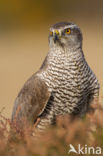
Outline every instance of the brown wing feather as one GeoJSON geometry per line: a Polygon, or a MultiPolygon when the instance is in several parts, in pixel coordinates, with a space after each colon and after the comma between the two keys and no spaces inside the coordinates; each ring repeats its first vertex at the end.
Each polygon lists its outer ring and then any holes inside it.
{"type": "Polygon", "coordinates": [[[43,80],[41,80],[38,76],[37,77],[35,73],[24,85],[24,87],[22,88],[15,101],[12,115],[12,122],[15,118],[15,120],[20,122],[20,121],[22,118],[27,120],[28,122],[33,124],[34,122],[34,120],[36,120],[38,116],[44,109],[50,97],[50,92],[49,92],[47,87],[43,80]]]}

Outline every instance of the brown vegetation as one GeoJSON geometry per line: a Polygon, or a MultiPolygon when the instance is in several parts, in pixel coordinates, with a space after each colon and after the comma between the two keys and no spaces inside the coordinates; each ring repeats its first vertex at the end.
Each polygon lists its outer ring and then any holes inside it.
{"type": "MultiPolygon", "coordinates": [[[[15,155],[24,156],[28,156],[26,155],[33,156],[65,156],[69,155],[68,152],[69,148],[69,144],[72,144],[75,148],[79,144],[83,145],[88,144],[86,145],[96,147],[98,146],[102,148],[103,146],[103,116],[102,118],[103,112],[103,108],[97,104],[95,106],[95,113],[88,113],[87,116],[81,119],[73,119],[69,116],[63,116],[57,117],[57,125],[53,127],[51,127],[42,135],[36,138],[32,136],[31,135],[31,127],[25,127],[22,134],[20,130],[19,132],[18,129],[14,123],[12,124],[9,119],[7,119],[0,114],[0,156],[17,156],[15,155]],[[10,128],[11,126],[11,130],[10,132],[10,128]]],[[[71,156],[76,154],[70,153],[70,154],[71,156]]]]}

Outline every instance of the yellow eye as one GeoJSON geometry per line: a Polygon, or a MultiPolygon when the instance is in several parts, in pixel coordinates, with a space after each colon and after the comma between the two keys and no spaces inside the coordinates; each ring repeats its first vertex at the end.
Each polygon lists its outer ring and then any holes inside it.
{"type": "Polygon", "coordinates": [[[70,34],[71,33],[71,29],[69,28],[68,29],[67,28],[65,32],[67,33],[65,34],[70,34]]]}
{"type": "Polygon", "coordinates": [[[51,37],[53,34],[53,32],[51,31],[49,33],[51,37]]]}

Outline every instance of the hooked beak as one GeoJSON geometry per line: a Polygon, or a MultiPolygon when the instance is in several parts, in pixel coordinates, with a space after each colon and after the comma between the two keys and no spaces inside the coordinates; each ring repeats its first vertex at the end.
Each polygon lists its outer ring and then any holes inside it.
{"type": "Polygon", "coordinates": [[[54,39],[54,43],[57,43],[55,42],[59,40],[59,38],[57,34],[56,34],[55,33],[54,39]]]}
{"type": "Polygon", "coordinates": [[[57,30],[55,30],[54,35],[54,43],[57,43],[55,42],[59,40],[59,31],[57,30]]]}

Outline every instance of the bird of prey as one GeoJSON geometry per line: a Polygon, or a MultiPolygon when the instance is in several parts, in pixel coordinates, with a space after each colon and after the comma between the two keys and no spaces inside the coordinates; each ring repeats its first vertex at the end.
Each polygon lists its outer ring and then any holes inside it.
{"type": "Polygon", "coordinates": [[[97,98],[99,95],[99,84],[97,79],[95,75],[87,63],[83,53],[82,46],[82,34],[80,29],[77,25],[70,22],[62,22],[54,24],[50,27],[49,38],[49,50],[47,55],[40,69],[28,79],[19,93],[15,101],[12,114],[12,121],[15,120],[20,124],[22,124],[21,119],[27,119],[28,123],[35,124],[38,118],[40,119],[36,127],[37,129],[44,130],[48,126],[54,124],[57,115],[61,115],[72,114],[80,116],[80,117],[86,114],[93,99],[97,98]]]}

